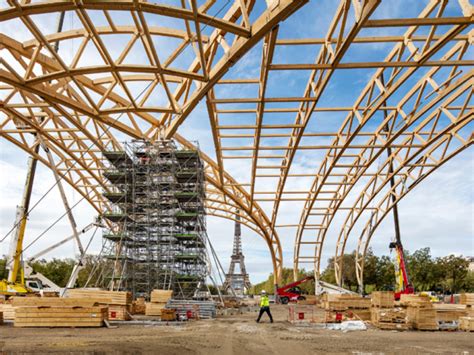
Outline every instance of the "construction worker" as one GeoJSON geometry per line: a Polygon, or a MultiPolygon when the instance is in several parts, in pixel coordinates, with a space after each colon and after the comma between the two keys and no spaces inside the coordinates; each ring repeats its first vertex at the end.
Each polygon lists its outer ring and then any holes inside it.
{"type": "Polygon", "coordinates": [[[270,311],[270,305],[268,295],[267,295],[265,290],[262,290],[261,292],[260,307],[259,315],[256,321],[258,324],[260,321],[261,317],[265,311],[267,313],[270,319],[270,322],[273,323],[273,318],[270,311]]]}

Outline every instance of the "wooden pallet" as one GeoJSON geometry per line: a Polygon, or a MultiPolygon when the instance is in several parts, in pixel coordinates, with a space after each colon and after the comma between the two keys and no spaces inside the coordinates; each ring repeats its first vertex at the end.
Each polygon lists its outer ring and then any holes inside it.
{"type": "Polygon", "coordinates": [[[436,311],[434,308],[415,306],[411,306],[407,308],[407,316],[408,322],[414,329],[421,330],[438,330],[438,324],[436,318],[436,311]]]}
{"type": "Polygon", "coordinates": [[[435,309],[436,313],[436,318],[438,322],[449,322],[458,321],[460,317],[464,317],[468,316],[468,313],[466,305],[454,304],[433,304],[433,308],[435,309]]]}
{"type": "Polygon", "coordinates": [[[406,323],[407,319],[407,315],[405,309],[399,308],[381,308],[373,307],[371,310],[371,320],[373,324],[380,323],[406,323]]]}

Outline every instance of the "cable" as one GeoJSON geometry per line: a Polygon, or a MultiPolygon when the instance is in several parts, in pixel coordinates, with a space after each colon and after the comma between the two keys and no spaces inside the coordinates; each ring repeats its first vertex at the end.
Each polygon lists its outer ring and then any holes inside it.
{"type": "MultiPolygon", "coordinates": [[[[29,210],[25,213],[24,218],[28,218],[30,214],[38,205],[53,189],[60,181],[64,179],[64,177],[69,171],[75,167],[78,162],[77,159],[59,178],[41,197],[29,210]]],[[[1,244],[21,222],[23,219],[19,220],[21,221],[16,222],[13,226],[7,233],[0,241],[1,244]]],[[[150,87],[153,82],[151,81],[139,94],[134,100],[135,101],[140,98],[146,90],[150,87]]],[[[91,143],[86,150],[81,153],[80,159],[82,159],[86,153],[90,151],[94,145],[94,143],[91,143]]],[[[101,135],[99,135],[97,140],[99,140],[113,127],[109,124],[101,135]]],[[[122,112],[111,124],[113,124],[119,120],[126,112],[122,112]]],[[[78,203],[76,203],[73,207],[66,211],[66,213],[74,208],[78,203]]],[[[81,202],[86,197],[84,196],[77,202],[81,202]]],[[[133,105],[132,103],[127,107],[131,107],[133,105]]]]}
{"type": "MultiPolygon", "coordinates": [[[[60,181],[64,179],[64,175],[68,173],[72,168],[74,168],[78,161],[76,160],[65,172],[46,192],[29,210],[25,213],[24,218],[28,218],[30,214],[38,205],[53,189],[60,181]]],[[[203,26],[203,30],[219,15],[230,2],[232,0],[228,0],[207,23],[203,26]]],[[[19,220],[21,221],[16,222],[13,226],[0,241],[1,244],[21,222],[23,219],[19,220]]],[[[88,153],[95,143],[91,143],[91,144],[86,150],[81,153],[80,159],[82,159],[86,153],[88,153]]],[[[135,99],[135,101],[150,87],[153,82],[150,82],[140,93],[135,99]]],[[[108,133],[112,127],[109,123],[106,130],[97,138],[100,140],[104,134],[108,133]]],[[[66,212],[70,211],[81,202],[85,198],[84,196],[66,212]]],[[[122,112],[115,120],[113,120],[112,124],[118,121],[126,112],[122,112]]],[[[35,240],[35,241],[39,239],[45,233],[41,233],[35,240]]],[[[63,214],[59,220],[55,221],[54,226],[57,222],[65,216],[63,214]]],[[[129,107],[133,106],[133,103],[130,103],[129,107]]],[[[51,228],[49,228],[45,231],[47,231],[51,228]]]]}

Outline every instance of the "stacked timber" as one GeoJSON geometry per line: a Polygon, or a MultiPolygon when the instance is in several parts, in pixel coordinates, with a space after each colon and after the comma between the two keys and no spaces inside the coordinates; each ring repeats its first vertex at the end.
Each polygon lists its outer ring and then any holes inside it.
{"type": "Polygon", "coordinates": [[[145,315],[150,316],[161,316],[161,312],[165,307],[166,303],[172,298],[173,290],[160,290],[156,289],[151,292],[150,297],[150,302],[147,302],[145,308],[145,315]]]}
{"type": "Polygon", "coordinates": [[[371,321],[373,325],[380,329],[387,330],[409,330],[409,325],[407,322],[407,318],[406,311],[401,308],[387,308],[371,307],[371,321]]]}
{"type": "Polygon", "coordinates": [[[403,295],[402,293],[400,300],[400,302],[401,306],[408,307],[430,307],[431,303],[430,297],[427,295],[404,294],[403,295]]]}
{"type": "Polygon", "coordinates": [[[468,316],[468,313],[466,305],[458,304],[433,304],[433,308],[435,309],[436,313],[436,318],[438,323],[451,322],[455,322],[459,321],[459,318],[468,316]]]}
{"type": "Polygon", "coordinates": [[[394,293],[391,291],[376,291],[371,293],[371,303],[373,307],[384,308],[393,308],[394,306],[394,293]]]}
{"type": "Polygon", "coordinates": [[[316,295],[305,295],[305,300],[299,300],[298,299],[297,304],[304,305],[315,305],[318,303],[318,299],[316,295]]]}
{"type": "Polygon", "coordinates": [[[122,291],[112,291],[92,289],[70,289],[68,292],[68,296],[74,298],[94,300],[98,304],[102,306],[108,306],[109,318],[111,320],[131,320],[131,309],[132,297],[130,292],[122,291]]]}
{"type": "Polygon", "coordinates": [[[462,330],[472,332],[474,331],[474,317],[460,317],[459,320],[459,329],[462,330]]]}
{"type": "Polygon", "coordinates": [[[137,298],[136,300],[132,302],[132,314],[145,314],[145,298],[141,297],[142,298],[137,298]]]}
{"type": "Polygon", "coordinates": [[[438,325],[436,315],[436,310],[432,307],[409,306],[407,309],[407,318],[409,325],[415,329],[420,330],[438,330],[438,325]]]}
{"type": "Polygon", "coordinates": [[[460,296],[460,303],[464,305],[470,306],[474,306],[474,293],[462,293],[460,296]]]}
{"type": "Polygon", "coordinates": [[[92,300],[69,298],[58,298],[54,297],[42,298],[16,297],[12,299],[15,310],[14,327],[101,327],[108,318],[108,307],[97,306],[96,302],[92,300]]]}
{"type": "Polygon", "coordinates": [[[325,294],[323,297],[323,305],[326,310],[337,311],[342,311],[350,309],[369,309],[371,304],[371,300],[358,295],[341,294],[335,295],[325,294]]]}
{"type": "Polygon", "coordinates": [[[0,303],[0,312],[2,312],[4,321],[5,320],[14,320],[15,314],[15,309],[11,303],[0,303]]]}
{"type": "Polygon", "coordinates": [[[365,321],[366,320],[370,320],[370,310],[371,300],[358,295],[344,294],[323,294],[322,304],[326,311],[326,317],[325,315],[326,322],[331,322],[345,320],[353,320],[353,319],[365,321]]]}
{"type": "Polygon", "coordinates": [[[160,317],[162,321],[175,321],[176,319],[176,310],[172,309],[163,309],[162,308],[160,317]]]}

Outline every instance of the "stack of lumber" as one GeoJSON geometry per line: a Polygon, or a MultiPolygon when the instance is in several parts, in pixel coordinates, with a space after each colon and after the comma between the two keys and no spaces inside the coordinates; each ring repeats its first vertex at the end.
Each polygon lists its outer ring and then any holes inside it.
{"type": "Polygon", "coordinates": [[[78,298],[91,299],[101,304],[124,305],[130,305],[132,302],[132,297],[130,292],[124,291],[108,291],[104,290],[84,289],[69,289],[68,292],[68,296],[72,298],[78,298]]]}
{"type": "Polygon", "coordinates": [[[318,299],[316,295],[305,295],[305,300],[299,300],[298,299],[297,304],[306,305],[315,305],[318,303],[318,299]]]}
{"type": "Polygon", "coordinates": [[[405,307],[425,307],[432,308],[432,305],[430,299],[428,295],[422,295],[406,294],[402,294],[400,300],[400,304],[405,307]]]}
{"type": "Polygon", "coordinates": [[[43,291],[42,296],[43,297],[59,297],[59,292],[53,291],[43,291]]]}
{"type": "Polygon", "coordinates": [[[12,304],[8,303],[2,303],[4,304],[0,304],[0,312],[4,313],[3,314],[3,319],[6,320],[14,320],[15,314],[15,309],[12,304]]]}
{"type": "Polygon", "coordinates": [[[473,306],[474,304],[474,293],[462,293],[460,296],[460,303],[464,305],[473,306]]]}
{"type": "Polygon", "coordinates": [[[438,325],[436,315],[436,311],[433,307],[429,307],[425,305],[420,306],[414,305],[416,306],[409,306],[407,309],[407,316],[408,322],[414,329],[421,330],[438,330],[438,325]]]}
{"type": "Polygon", "coordinates": [[[452,304],[433,304],[433,308],[435,309],[436,313],[436,318],[438,323],[445,322],[450,322],[459,321],[459,318],[462,317],[468,316],[468,311],[467,313],[466,305],[452,304]]]}
{"type": "Polygon", "coordinates": [[[93,300],[100,305],[108,306],[109,316],[109,320],[130,320],[132,297],[130,292],[122,291],[111,291],[91,289],[70,289],[68,292],[68,296],[73,298],[93,300]]]}
{"type": "Polygon", "coordinates": [[[42,298],[15,297],[12,302],[15,309],[14,327],[101,327],[108,316],[108,307],[96,306],[96,302],[90,300],[70,298],[58,298],[54,297],[42,298]]]}
{"type": "Polygon", "coordinates": [[[373,325],[380,329],[387,330],[405,330],[409,329],[409,325],[407,321],[406,311],[401,308],[387,308],[371,307],[371,321],[373,325]]]}
{"type": "Polygon", "coordinates": [[[324,314],[320,311],[318,312],[317,308],[313,306],[306,305],[302,305],[296,304],[298,305],[290,305],[288,308],[288,321],[293,324],[310,323],[321,323],[325,322],[324,314]]]}
{"type": "Polygon", "coordinates": [[[150,297],[150,302],[155,303],[165,303],[172,297],[173,293],[173,291],[171,290],[162,290],[156,289],[152,291],[150,297]]]}
{"type": "Polygon", "coordinates": [[[171,299],[173,292],[172,290],[157,290],[152,290],[150,297],[150,302],[147,302],[145,308],[145,315],[150,316],[161,316],[161,312],[165,307],[166,303],[171,299]]]}
{"type": "Polygon", "coordinates": [[[350,309],[370,309],[371,300],[358,295],[352,295],[342,294],[340,295],[332,295],[323,300],[324,307],[326,310],[337,311],[342,311],[350,309]]]}
{"type": "Polygon", "coordinates": [[[394,306],[394,293],[391,291],[376,291],[371,293],[371,303],[373,307],[386,308],[393,308],[394,306]]]}
{"type": "Polygon", "coordinates": [[[145,314],[145,298],[137,298],[136,300],[132,302],[132,309],[131,313],[134,314],[145,314]]]}
{"type": "Polygon", "coordinates": [[[459,329],[462,330],[472,332],[474,331],[474,317],[460,317],[459,320],[459,329]]]}
{"type": "Polygon", "coordinates": [[[175,321],[176,319],[176,311],[173,309],[163,309],[161,310],[161,314],[160,316],[162,321],[175,321]]]}

